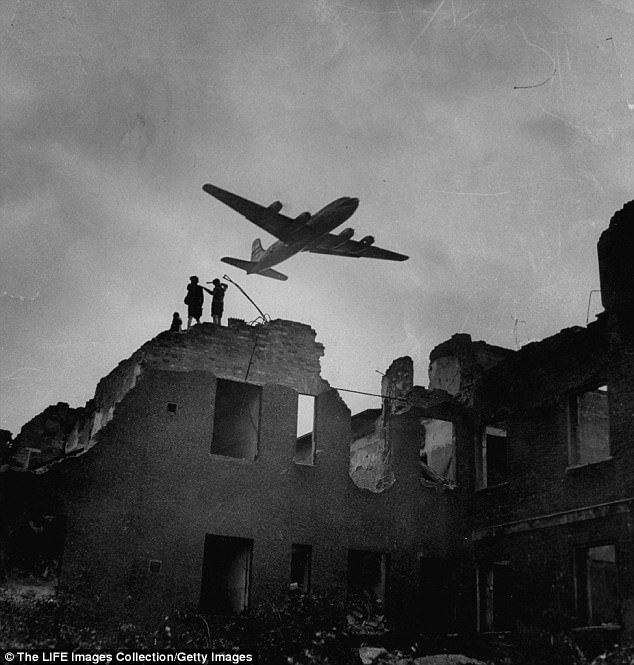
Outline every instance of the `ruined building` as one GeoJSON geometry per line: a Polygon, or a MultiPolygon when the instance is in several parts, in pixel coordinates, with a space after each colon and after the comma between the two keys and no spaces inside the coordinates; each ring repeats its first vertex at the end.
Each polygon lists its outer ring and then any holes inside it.
{"type": "MultiPolygon", "coordinates": [[[[634,575],[632,511],[634,493],[634,278],[629,264],[634,251],[634,203],[615,214],[598,245],[604,312],[586,327],[574,327],[514,351],[456,334],[431,351],[428,387],[415,385],[411,359],[395,359],[381,381],[382,406],[352,416],[337,392],[320,375],[319,360],[323,350],[310,326],[281,320],[253,327],[232,319],[226,329],[202,323],[186,333],[162,333],[123,362],[98,385],[94,399],[81,409],[54,405],[26,425],[10,445],[3,492],[18,499],[23,512],[6,518],[7,532],[30,541],[63,589],[90,600],[101,614],[128,620],[154,620],[170,608],[196,605],[210,614],[236,613],[287,593],[289,588],[330,592],[428,632],[505,632],[519,623],[573,627],[581,639],[612,641],[634,633],[634,575]]],[[[19,568],[17,548],[5,533],[6,567],[19,568]]]]}
{"type": "MultiPolygon", "coordinates": [[[[280,320],[254,327],[232,319],[226,329],[204,323],[185,333],[163,333],[139,349],[99,383],[94,399],[83,409],[73,410],[63,403],[48,409],[25,426],[11,448],[14,485],[36,487],[15,504],[31,505],[25,521],[46,527],[59,547],[60,585],[80,598],[99,598],[98,609],[103,615],[139,620],[160,618],[167,608],[199,606],[209,613],[235,613],[286,594],[290,586],[353,598],[376,614],[405,612],[419,601],[411,580],[419,576],[421,559],[448,560],[462,544],[452,517],[459,496],[422,488],[419,479],[419,437],[408,436],[410,428],[419,429],[419,415],[407,412],[387,435],[399,402],[386,399],[386,413],[380,416],[382,435],[392,440],[388,475],[394,479],[388,492],[361,491],[349,477],[351,434],[355,421],[339,395],[320,376],[321,345],[315,341],[315,332],[306,325],[280,320]]],[[[395,386],[404,395],[409,386],[395,386]]]]}

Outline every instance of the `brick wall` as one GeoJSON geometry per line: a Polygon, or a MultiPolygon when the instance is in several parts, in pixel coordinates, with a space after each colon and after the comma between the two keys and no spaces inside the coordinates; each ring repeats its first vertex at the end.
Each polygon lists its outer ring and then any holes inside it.
{"type": "Polygon", "coordinates": [[[599,246],[602,298],[607,311],[586,327],[570,328],[537,343],[527,345],[484,373],[476,386],[473,413],[473,439],[460,441],[463,456],[473,455],[485,424],[498,424],[508,431],[508,480],[503,484],[474,492],[471,508],[475,562],[508,561],[512,572],[514,617],[528,623],[544,622],[544,613],[579,624],[575,595],[575,550],[614,543],[618,573],[618,621],[626,637],[634,632],[634,577],[632,568],[634,489],[634,454],[631,443],[634,419],[634,339],[629,326],[632,299],[630,258],[634,245],[631,203],[614,217],[599,246]],[[591,389],[604,383],[608,386],[610,455],[598,463],[574,465],[569,456],[569,402],[574,391],[591,389]]]}
{"type": "Polygon", "coordinates": [[[276,320],[264,328],[196,326],[187,333],[162,334],[142,347],[130,360],[141,368],[134,385],[118,398],[111,420],[99,431],[96,444],[80,455],[55,465],[44,476],[62,501],[68,521],[61,585],[87,601],[87,609],[106,619],[155,622],[174,607],[196,607],[200,594],[205,534],[253,539],[251,602],[255,605],[284,597],[288,587],[292,543],[312,545],[312,589],[345,597],[348,549],[380,551],[390,554],[389,610],[396,615],[410,614],[417,603],[419,557],[444,556],[451,546],[447,530],[454,504],[451,494],[421,487],[418,470],[419,440],[411,435],[420,429],[419,414],[392,415],[389,423],[395,484],[379,496],[357,488],[348,475],[351,432],[350,412],[340,397],[319,375],[319,359],[324,351],[309,326],[276,320]],[[262,386],[258,454],[254,462],[210,454],[217,379],[243,380],[250,361],[248,381],[262,386]],[[297,392],[318,394],[315,430],[316,453],[314,466],[292,463],[296,434],[297,392]],[[160,572],[149,572],[150,559],[162,562],[160,572]]]}

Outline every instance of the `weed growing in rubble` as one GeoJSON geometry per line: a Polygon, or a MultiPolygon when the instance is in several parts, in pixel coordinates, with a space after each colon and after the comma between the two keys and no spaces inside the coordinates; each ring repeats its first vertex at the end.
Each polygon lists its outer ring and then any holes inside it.
{"type": "Polygon", "coordinates": [[[229,617],[205,617],[193,610],[176,611],[164,617],[157,627],[144,627],[127,623],[105,626],[94,621],[72,601],[63,597],[17,597],[0,593],[0,648],[57,649],[71,650],[80,649],[95,651],[117,648],[140,649],[156,648],[167,649],[209,649],[230,651],[240,648],[258,650],[260,664],[267,665],[351,664],[355,662],[350,645],[350,628],[343,604],[325,596],[295,594],[282,603],[268,605],[249,616],[229,617]]]}

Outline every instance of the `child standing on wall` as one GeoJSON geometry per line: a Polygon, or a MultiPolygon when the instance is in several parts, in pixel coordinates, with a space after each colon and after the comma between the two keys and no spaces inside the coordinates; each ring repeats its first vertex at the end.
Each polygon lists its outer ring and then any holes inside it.
{"type": "Polygon", "coordinates": [[[211,305],[212,322],[217,325],[221,326],[221,320],[224,308],[224,295],[229,285],[220,282],[219,278],[215,278],[211,283],[214,285],[214,289],[210,292],[212,296],[212,307],[211,305]]]}

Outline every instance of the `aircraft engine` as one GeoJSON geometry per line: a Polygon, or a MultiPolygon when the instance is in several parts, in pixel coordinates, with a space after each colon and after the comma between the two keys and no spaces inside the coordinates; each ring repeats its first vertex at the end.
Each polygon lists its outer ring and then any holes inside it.
{"type": "Polygon", "coordinates": [[[364,237],[359,241],[363,244],[367,245],[371,245],[375,242],[375,238],[369,235],[364,237]]]}
{"type": "Polygon", "coordinates": [[[336,241],[333,245],[333,248],[337,248],[342,247],[347,243],[347,241],[351,239],[354,234],[354,229],[350,228],[346,228],[336,235],[336,241]]]}
{"type": "Polygon", "coordinates": [[[273,213],[277,213],[281,211],[283,205],[280,201],[276,201],[269,205],[267,209],[273,212],[273,213]]]}
{"type": "Polygon", "coordinates": [[[300,223],[307,223],[311,218],[311,214],[308,212],[303,212],[295,218],[295,222],[296,221],[300,223]]]}

